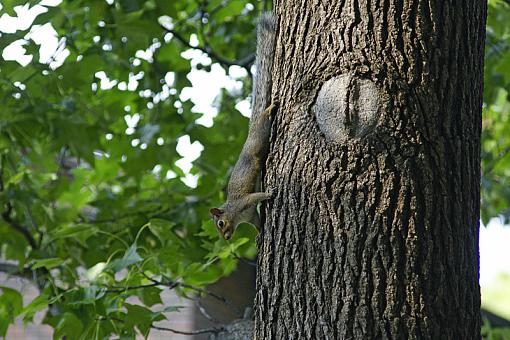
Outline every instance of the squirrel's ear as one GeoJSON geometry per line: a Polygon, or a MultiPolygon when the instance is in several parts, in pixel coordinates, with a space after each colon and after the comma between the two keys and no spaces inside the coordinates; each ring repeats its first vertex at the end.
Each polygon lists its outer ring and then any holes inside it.
{"type": "Polygon", "coordinates": [[[217,217],[221,215],[224,211],[218,208],[213,208],[209,210],[211,211],[210,212],[212,216],[216,216],[217,217]]]}

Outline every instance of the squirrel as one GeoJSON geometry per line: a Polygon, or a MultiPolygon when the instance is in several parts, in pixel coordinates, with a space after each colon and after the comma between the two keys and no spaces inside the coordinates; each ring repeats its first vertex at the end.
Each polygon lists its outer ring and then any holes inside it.
{"type": "Polygon", "coordinates": [[[271,128],[271,118],[278,105],[277,100],[268,106],[270,100],[272,83],[271,78],[275,49],[276,31],[277,22],[274,16],[270,11],[262,14],[257,25],[256,68],[252,96],[252,115],[250,119],[248,135],[230,178],[227,189],[227,201],[219,208],[210,209],[215,225],[223,238],[229,240],[240,223],[245,222],[252,223],[258,230],[260,226],[260,221],[257,210],[257,204],[272,197],[272,190],[265,192],[255,192],[258,180],[269,149],[269,140],[271,128]]]}

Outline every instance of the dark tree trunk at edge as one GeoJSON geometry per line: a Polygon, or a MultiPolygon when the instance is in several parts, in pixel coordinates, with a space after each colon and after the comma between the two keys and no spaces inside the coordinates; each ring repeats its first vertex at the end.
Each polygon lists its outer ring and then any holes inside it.
{"type": "Polygon", "coordinates": [[[276,188],[276,197],[265,205],[266,224],[258,240],[259,250],[255,315],[255,339],[480,339],[480,310],[478,240],[479,217],[480,139],[486,2],[478,0],[451,1],[439,0],[373,0],[317,1],[277,0],[274,7],[280,24],[273,76],[273,94],[281,103],[273,127],[271,151],[267,163],[265,183],[276,188]]]}

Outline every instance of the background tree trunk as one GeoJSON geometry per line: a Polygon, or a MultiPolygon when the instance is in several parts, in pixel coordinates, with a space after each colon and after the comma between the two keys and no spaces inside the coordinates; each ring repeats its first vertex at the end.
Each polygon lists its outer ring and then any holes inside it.
{"type": "Polygon", "coordinates": [[[267,163],[266,184],[278,190],[275,199],[267,203],[264,231],[260,234],[255,315],[255,338],[260,339],[417,339],[476,339],[480,337],[480,310],[478,240],[479,216],[480,141],[486,2],[477,0],[453,1],[435,0],[372,0],[318,1],[276,0],[275,7],[280,26],[275,60],[273,94],[282,103],[273,127],[272,148],[267,163]]]}

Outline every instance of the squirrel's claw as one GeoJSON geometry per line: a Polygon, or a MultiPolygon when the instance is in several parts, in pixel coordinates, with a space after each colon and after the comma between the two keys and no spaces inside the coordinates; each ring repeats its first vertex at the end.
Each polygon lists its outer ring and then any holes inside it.
{"type": "Polygon", "coordinates": [[[268,197],[273,197],[276,193],[276,188],[271,186],[266,188],[266,193],[270,196],[268,197]]]}

